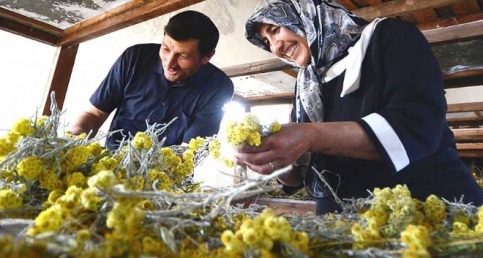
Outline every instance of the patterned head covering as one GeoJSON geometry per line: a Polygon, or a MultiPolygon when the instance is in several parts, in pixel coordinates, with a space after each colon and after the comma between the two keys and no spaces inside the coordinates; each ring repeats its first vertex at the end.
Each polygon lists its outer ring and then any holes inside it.
{"type": "MultiPolygon", "coordinates": [[[[300,104],[312,123],[324,121],[324,110],[321,93],[321,78],[327,69],[337,60],[347,54],[347,50],[358,38],[367,22],[361,18],[353,14],[340,4],[330,0],[262,0],[246,23],[245,28],[245,37],[253,44],[265,50],[270,52],[269,47],[265,45],[258,31],[258,24],[263,23],[286,27],[298,35],[307,39],[311,54],[311,62],[306,66],[300,67],[297,79],[297,87],[296,98],[301,100],[296,102],[297,119],[300,123],[300,104]]],[[[288,63],[297,66],[293,61],[288,63]]]]}

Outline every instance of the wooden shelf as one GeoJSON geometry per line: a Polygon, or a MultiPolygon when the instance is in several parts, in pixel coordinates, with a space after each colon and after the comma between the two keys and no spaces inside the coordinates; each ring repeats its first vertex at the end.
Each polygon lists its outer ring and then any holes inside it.
{"type": "Polygon", "coordinates": [[[310,212],[314,214],[316,209],[315,205],[315,201],[309,201],[289,199],[277,198],[253,198],[245,199],[236,201],[231,203],[233,204],[240,203],[246,208],[253,204],[264,205],[274,210],[278,214],[306,214],[310,212]]]}

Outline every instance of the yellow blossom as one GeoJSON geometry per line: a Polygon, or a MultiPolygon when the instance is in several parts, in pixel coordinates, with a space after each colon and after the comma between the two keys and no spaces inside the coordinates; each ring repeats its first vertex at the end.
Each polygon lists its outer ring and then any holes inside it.
{"type": "Polygon", "coordinates": [[[14,209],[20,207],[22,204],[22,199],[18,194],[14,192],[10,189],[2,189],[4,190],[0,190],[0,210],[10,209],[14,209]]]}
{"type": "Polygon", "coordinates": [[[23,136],[27,136],[31,134],[35,131],[35,129],[32,125],[32,123],[30,119],[24,118],[20,118],[19,120],[15,122],[11,129],[12,131],[17,133],[23,136]]]}
{"type": "Polygon", "coordinates": [[[71,172],[76,170],[81,165],[87,162],[87,161],[91,155],[91,153],[87,146],[81,145],[79,146],[75,146],[69,149],[66,154],[62,164],[63,170],[64,168],[66,172],[71,172]]]}
{"type": "Polygon", "coordinates": [[[23,159],[17,164],[16,169],[18,174],[26,179],[31,181],[37,178],[38,176],[41,172],[43,168],[43,160],[36,156],[30,156],[23,159]]]}
{"type": "Polygon", "coordinates": [[[72,186],[74,185],[78,187],[85,187],[86,185],[86,177],[80,172],[76,172],[69,174],[64,178],[66,178],[67,186],[72,186]]]}
{"type": "Polygon", "coordinates": [[[136,149],[149,149],[152,147],[153,143],[149,135],[144,132],[137,132],[131,142],[131,145],[136,149]]]}
{"type": "Polygon", "coordinates": [[[116,177],[112,171],[108,170],[104,170],[95,175],[90,177],[87,182],[89,187],[98,187],[104,189],[110,188],[112,186],[118,183],[118,181],[116,177]]]}
{"type": "Polygon", "coordinates": [[[205,139],[201,137],[198,137],[191,139],[188,144],[190,150],[195,151],[201,148],[203,145],[205,141],[205,139]]]}
{"type": "Polygon", "coordinates": [[[27,235],[37,235],[37,234],[51,231],[56,232],[60,230],[61,226],[64,221],[63,220],[62,211],[55,205],[43,211],[36,217],[34,225],[27,231],[27,235]]]}

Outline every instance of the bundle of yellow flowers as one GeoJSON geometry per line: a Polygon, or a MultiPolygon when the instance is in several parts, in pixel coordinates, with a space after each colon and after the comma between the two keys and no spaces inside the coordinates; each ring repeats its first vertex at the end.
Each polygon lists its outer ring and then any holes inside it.
{"type": "MultiPolygon", "coordinates": [[[[220,140],[217,136],[192,139],[188,145],[164,147],[157,139],[159,125],[149,125],[145,132],[139,132],[122,142],[118,150],[108,150],[99,145],[99,138],[84,135],[76,136],[58,133],[60,111],[53,110],[53,116],[19,120],[0,140],[0,249],[5,257],[321,257],[423,257],[477,254],[483,252],[483,208],[456,202],[449,202],[432,195],[423,202],[412,198],[407,186],[399,185],[394,188],[373,189],[369,198],[348,201],[342,213],[319,216],[312,214],[281,214],[266,206],[233,204],[232,200],[243,199],[273,189],[265,184],[278,176],[277,172],[254,179],[246,180],[227,188],[204,191],[192,177],[194,169],[208,154],[220,159],[220,140]],[[4,231],[19,221],[25,226],[19,230],[4,231]]],[[[265,135],[279,131],[282,127],[275,122],[267,126],[261,126],[255,116],[247,114],[241,121],[227,124],[227,140],[234,145],[245,143],[257,146],[265,135]]]]}

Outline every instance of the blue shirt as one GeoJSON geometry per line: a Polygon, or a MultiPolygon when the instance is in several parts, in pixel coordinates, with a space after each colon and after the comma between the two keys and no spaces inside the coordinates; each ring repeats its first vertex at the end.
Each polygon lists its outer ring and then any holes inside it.
{"type": "Polygon", "coordinates": [[[147,123],[165,124],[176,118],[159,137],[160,141],[165,137],[164,146],[178,145],[184,142],[189,142],[192,138],[212,136],[217,133],[223,114],[223,106],[232,99],[234,88],[232,81],[224,72],[210,63],[201,66],[198,72],[186,80],[175,84],[165,78],[159,54],[160,44],[140,44],[128,48],[116,61],[103,81],[90,98],[90,102],[99,109],[107,113],[116,110],[110,126],[109,132],[120,130],[109,137],[106,141],[106,148],[116,149],[119,145],[119,141],[124,137],[147,129],[147,123]]]}

